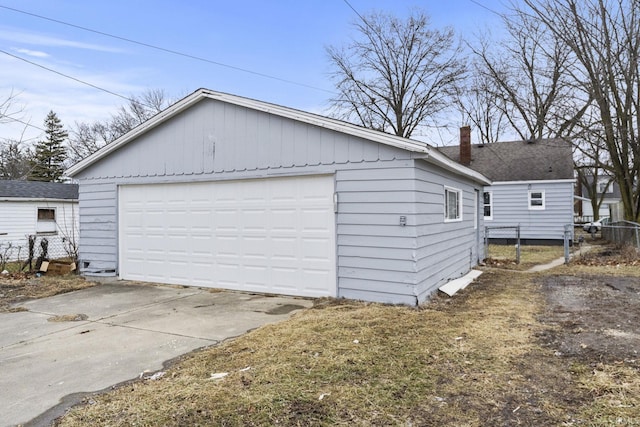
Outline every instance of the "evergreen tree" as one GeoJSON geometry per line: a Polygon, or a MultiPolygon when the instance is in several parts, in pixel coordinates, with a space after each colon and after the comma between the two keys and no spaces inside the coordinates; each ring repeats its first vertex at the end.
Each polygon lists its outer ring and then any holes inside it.
{"type": "Polygon", "coordinates": [[[67,157],[66,150],[63,143],[68,136],[60,120],[54,112],[50,111],[46,118],[44,123],[45,129],[45,139],[36,143],[35,150],[34,163],[29,178],[30,180],[39,181],[59,181],[63,174],[64,170],[64,162],[67,157]]]}

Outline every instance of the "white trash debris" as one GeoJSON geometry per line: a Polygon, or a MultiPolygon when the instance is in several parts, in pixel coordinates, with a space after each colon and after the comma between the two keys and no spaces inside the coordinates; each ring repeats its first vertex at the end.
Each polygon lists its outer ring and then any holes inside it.
{"type": "Polygon", "coordinates": [[[164,376],[166,372],[162,371],[160,371],[153,374],[154,375],[144,377],[145,380],[149,380],[154,381],[158,380],[164,376]]]}
{"type": "Polygon", "coordinates": [[[229,374],[226,372],[222,372],[220,373],[212,373],[210,377],[210,379],[215,380],[221,379],[227,376],[229,374]]]}

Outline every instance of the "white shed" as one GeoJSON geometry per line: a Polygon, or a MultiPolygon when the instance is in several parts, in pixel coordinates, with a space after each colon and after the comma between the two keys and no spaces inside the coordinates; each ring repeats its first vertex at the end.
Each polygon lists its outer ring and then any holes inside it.
{"type": "Polygon", "coordinates": [[[76,245],[78,236],[79,223],[78,206],[78,185],[74,184],[47,182],[12,180],[0,180],[0,254],[10,261],[25,260],[28,254],[28,242],[29,236],[35,236],[38,247],[43,238],[48,242],[48,248],[49,258],[66,258],[73,249],[70,245],[76,245]]]}

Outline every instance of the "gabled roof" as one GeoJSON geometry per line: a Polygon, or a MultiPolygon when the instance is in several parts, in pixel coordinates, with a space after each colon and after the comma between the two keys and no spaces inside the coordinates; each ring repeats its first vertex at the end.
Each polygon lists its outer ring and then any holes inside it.
{"type": "Polygon", "coordinates": [[[46,199],[59,200],[78,200],[78,184],[73,184],[50,182],[11,180],[0,180],[0,200],[13,199],[27,199],[42,200],[46,199]]]}
{"type": "MultiPolygon", "coordinates": [[[[488,177],[495,182],[554,180],[574,180],[572,149],[570,142],[560,139],[544,139],[533,141],[521,141],[499,142],[488,144],[471,144],[471,162],[469,167],[488,177]]],[[[461,159],[459,146],[438,147],[440,152],[457,162],[461,159]]]]}
{"type": "Polygon", "coordinates": [[[65,174],[72,177],[145,133],[206,98],[255,110],[313,125],[409,151],[416,154],[416,158],[421,158],[455,173],[484,184],[491,183],[486,177],[479,173],[455,162],[438,152],[435,148],[423,142],[400,137],[369,129],[338,120],[307,112],[252,99],[205,89],[200,89],[179,101],[90,156],[77,163],[68,169],[65,174]]]}

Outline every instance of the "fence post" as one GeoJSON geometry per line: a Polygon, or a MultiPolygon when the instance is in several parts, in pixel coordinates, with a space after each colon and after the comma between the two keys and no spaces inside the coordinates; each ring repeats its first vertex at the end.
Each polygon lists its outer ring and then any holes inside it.
{"type": "Polygon", "coordinates": [[[516,247],[516,264],[520,264],[520,225],[519,223],[516,229],[516,236],[517,240],[516,247]]]}
{"type": "Polygon", "coordinates": [[[484,252],[485,259],[488,259],[489,257],[489,252],[488,254],[489,249],[488,232],[488,227],[485,226],[484,240],[485,250],[485,254],[484,252]]]}
{"type": "Polygon", "coordinates": [[[564,228],[564,252],[565,264],[569,264],[570,260],[569,240],[569,236],[571,233],[570,227],[573,227],[570,225],[565,225],[564,228]]]}

